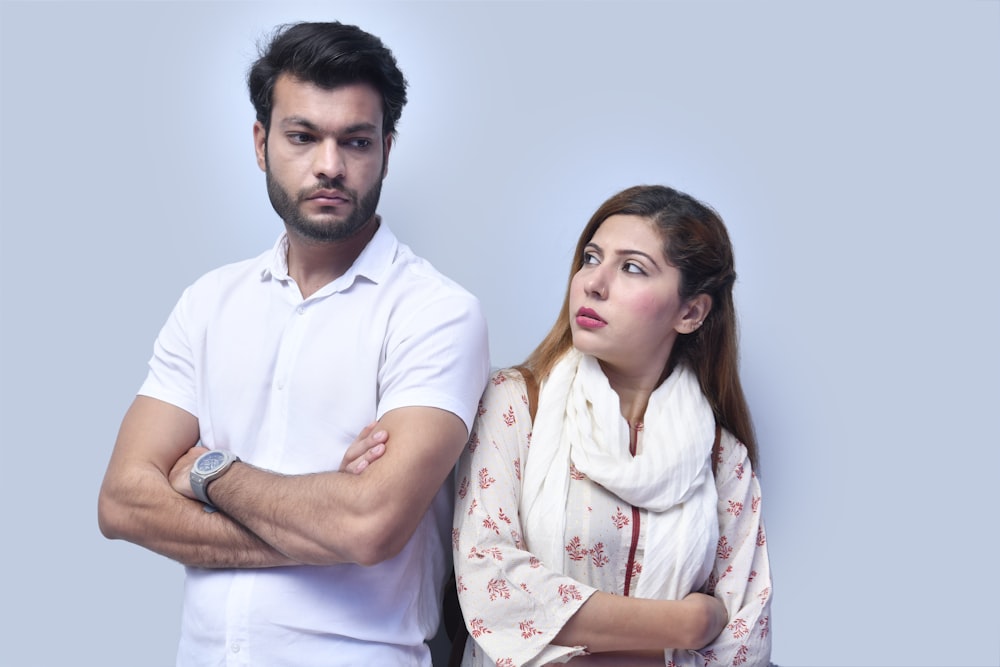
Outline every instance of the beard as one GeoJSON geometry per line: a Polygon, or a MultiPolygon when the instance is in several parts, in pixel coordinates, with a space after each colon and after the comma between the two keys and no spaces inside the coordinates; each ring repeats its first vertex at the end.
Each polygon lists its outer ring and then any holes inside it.
{"type": "Polygon", "coordinates": [[[304,238],[317,242],[332,242],[344,240],[356,234],[374,216],[380,197],[382,182],[381,178],[366,192],[359,198],[357,192],[349,190],[335,180],[320,180],[316,187],[308,190],[301,190],[295,198],[279,184],[272,174],[268,164],[266,171],[266,181],[267,191],[272,205],[277,214],[282,218],[289,230],[295,232],[304,238]],[[342,193],[350,199],[353,204],[352,212],[340,222],[324,219],[312,219],[304,215],[300,205],[314,192],[322,189],[333,189],[342,193]]]}

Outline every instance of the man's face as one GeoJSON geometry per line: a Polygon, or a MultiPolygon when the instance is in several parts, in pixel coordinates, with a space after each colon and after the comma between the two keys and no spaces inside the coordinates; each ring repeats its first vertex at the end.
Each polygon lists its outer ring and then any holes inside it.
{"type": "Polygon", "coordinates": [[[268,192],[272,205],[291,233],[313,242],[331,242],[349,238],[373,218],[379,200],[382,180],[386,174],[391,138],[382,137],[382,99],[369,84],[351,84],[327,90],[284,74],[278,78],[274,90],[270,132],[259,122],[253,127],[258,164],[266,174],[268,192]]]}

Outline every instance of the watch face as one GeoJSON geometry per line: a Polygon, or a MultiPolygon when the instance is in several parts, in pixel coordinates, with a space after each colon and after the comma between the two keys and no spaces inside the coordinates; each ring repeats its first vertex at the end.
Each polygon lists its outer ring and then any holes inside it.
{"type": "Polygon", "coordinates": [[[226,455],[220,451],[213,451],[202,456],[196,463],[196,471],[202,474],[207,474],[212,472],[222,465],[226,459],[226,455]]]}

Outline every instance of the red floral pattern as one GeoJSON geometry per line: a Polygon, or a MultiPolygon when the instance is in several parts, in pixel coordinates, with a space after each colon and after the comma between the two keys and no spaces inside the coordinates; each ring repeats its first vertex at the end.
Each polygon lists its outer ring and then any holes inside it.
{"type": "Polygon", "coordinates": [[[479,618],[474,618],[469,621],[468,626],[471,636],[475,638],[479,638],[483,635],[491,632],[485,625],[483,619],[479,618]]]}
{"type": "Polygon", "coordinates": [[[574,536],[565,547],[565,549],[572,560],[579,561],[585,559],[590,552],[590,549],[583,547],[578,536],[574,536]]]}
{"type": "Polygon", "coordinates": [[[582,596],[578,588],[575,584],[560,584],[558,588],[558,592],[564,605],[571,600],[583,600],[582,596]]]}
{"type": "Polygon", "coordinates": [[[717,549],[717,557],[721,559],[728,559],[733,552],[733,548],[729,545],[727,536],[723,535],[719,539],[717,549]]]}
{"type": "Polygon", "coordinates": [[[510,593],[506,581],[498,579],[491,579],[487,585],[486,589],[491,601],[495,600],[499,598],[508,599],[510,598],[510,593]]]}
{"type": "Polygon", "coordinates": [[[534,621],[530,620],[525,620],[518,623],[522,638],[529,639],[534,636],[543,634],[542,632],[534,627],[534,621]]]}

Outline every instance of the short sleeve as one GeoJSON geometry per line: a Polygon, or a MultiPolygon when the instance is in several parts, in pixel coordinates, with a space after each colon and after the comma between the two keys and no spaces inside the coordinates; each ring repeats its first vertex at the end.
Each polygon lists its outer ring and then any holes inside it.
{"type": "Polygon", "coordinates": [[[412,406],[436,407],[453,413],[460,417],[471,432],[478,402],[489,373],[488,342],[486,322],[478,300],[460,289],[440,289],[424,298],[404,300],[398,323],[389,328],[379,382],[378,418],[396,408],[412,406]]]}
{"type": "Polygon", "coordinates": [[[192,295],[192,288],[188,288],[181,296],[155,340],[153,354],[148,364],[148,372],[146,378],[140,388],[138,394],[158,399],[181,408],[198,417],[198,409],[193,340],[197,338],[192,321],[190,310],[192,295]]]}

